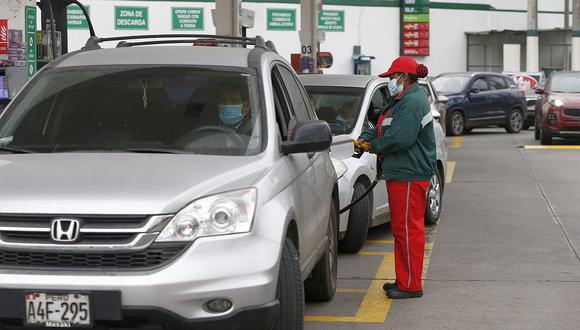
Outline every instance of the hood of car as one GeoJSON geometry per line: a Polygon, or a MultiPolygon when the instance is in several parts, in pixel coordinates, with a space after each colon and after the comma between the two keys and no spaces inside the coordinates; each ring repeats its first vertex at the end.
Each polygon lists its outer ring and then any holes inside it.
{"type": "Polygon", "coordinates": [[[560,99],[565,103],[565,107],[580,107],[580,93],[551,93],[552,96],[560,99]]]}
{"type": "Polygon", "coordinates": [[[207,195],[244,188],[252,186],[265,170],[259,157],[184,155],[180,154],[74,153],[61,153],[57,154],[0,154],[0,213],[51,214],[76,214],[147,215],[175,213],[192,201],[207,195]]]}

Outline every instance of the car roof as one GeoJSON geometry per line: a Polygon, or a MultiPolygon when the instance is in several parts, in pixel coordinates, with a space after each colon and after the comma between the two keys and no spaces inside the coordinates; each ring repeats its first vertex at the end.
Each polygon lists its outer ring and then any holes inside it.
{"type": "Polygon", "coordinates": [[[320,75],[299,75],[300,79],[305,86],[331,86],[342,87],[365,88],[370,82],[381,79],[381,78],[374,76],[357,75],[335,74],[322,74],[320,75]]]}
{"type": "Polygon", "coordinates": [[[137,47],[108,48],[75,52],[62,58],[53,65],[56,67],[68,67],[102,65],[187,65],[239,67],[248,67],[248,57],[252,49],[237,47],[215,47],[193,46],[143,46],[137,47]]]}

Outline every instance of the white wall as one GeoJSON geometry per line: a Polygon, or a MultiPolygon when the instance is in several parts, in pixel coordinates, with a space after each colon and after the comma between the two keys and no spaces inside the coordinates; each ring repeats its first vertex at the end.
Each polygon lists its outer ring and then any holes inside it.
{"type": "MultiPolygon", "coordinates": [[[[334,66],[324,71],[328,73],[353,73],[352,51],[354,45],[361,45],[363,54],[377,57],[372,64],[372,73],[377,74],[387,69],[391,61],[399,55],[399,9],[390,7],[365,7],[324,5],[325,10],[345,10],[345,32],[326,32],[326,41],[321,46],[321,50],[333,52],[334,66]]],[[[424,63],[430,68],[431,74],[453,71],[464,71],[466,67],[466,39],[465,32],[476,32],[507,29],[526,30],[527,17],[525,12],[508,12],[430,9],[431,29],[431,55],[417,60],[424,63]]],[[[98,35],[103,36],[130,34],[163,33],[172,33],[171,28],[171,7],[205,7],[205,30],[199,33],[215,33],[210,10],[216,6],[212,3],[195,2],[115,1],[91,0],[81,0],[85,4],[91,6],[91,15],[98,35]],[[149,6],[150,31],[114,31],[114,5],[149,6]]],[[[300,6],[295,4],[255,3],[245,2],[243,6],[256,12],[255,28],[249,31],[249,35],[260,35],[275,42],[280,54],[289,60],[290,54],[299,52],[300,6]],[[266,31],[266,8],[291,8],[297,10],[297,31],[266,31]]],[[[512,9],[525,10],[527,3],[523,0],[448,0],[444,2],[458,2],[487,3],[501,9],[512,9]]],[[[540,30],[563,26],[563,15],[551,14],[541,14],[539,18],[540,30]]],[[[69,34],[70,50],[81,48],[88,36],[88,31],[71,30],[69,34]]],[[[563,10],[563,0],[539,0],[540,10],[563,10]]]]}

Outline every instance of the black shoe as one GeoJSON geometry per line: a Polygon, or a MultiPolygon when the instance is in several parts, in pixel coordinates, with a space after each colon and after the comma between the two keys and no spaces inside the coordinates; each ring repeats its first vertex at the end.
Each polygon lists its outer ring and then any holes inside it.
{"type": "Polygon", "coordinates": [[[423,296],[423,292],[422,291],[412,292],[408,292],[400,290],[397,286],[397,288],[392,289],[387,292],[387,296],[392,299],[401,299],[414,298],[418,298],[423,296]]]}
{"type": "Polygon", "coordinates": [[[397,286],[395,283],[390,283],[388,282],[383,285],[383,288],[386,293],[387,292],[398,287],[397,286]]]}

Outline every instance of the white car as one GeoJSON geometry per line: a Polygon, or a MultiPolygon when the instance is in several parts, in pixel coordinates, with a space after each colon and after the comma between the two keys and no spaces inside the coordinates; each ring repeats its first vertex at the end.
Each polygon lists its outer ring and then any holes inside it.
{"type": "MultiPolygon", "coordinates": [[[[328,122],[334,135],[331,150],[333,161],[339,180],[340,205],[342,209],[365,193],[377,176],[377,157],[373,154],[365,153],[359,158],[353,157],[354,151],[352,141],[360,136],[361,132],[366,128],[376,124],[380,108],[384,106],[389,93],[387,87],[388,79],[369,76],[351,75],[302,75],[300,78],[312,98],[319,118],[328,122]]],[[[341,252],[356,253],[363,247],[369,228],[383,224],[390,221],[386,185],[383,180],[376,185],[371,193],[340,216],[339,237],[339,248],[341,252]]],[[[425,219],[426,224],[436,224],[440,218],[444,179],[447,167],[447,148],[443,129],[439,121],[441,116],[437,109],[439,100],[427,81],[421,82],[426,88],[435,120],[435,130],[437,142],[438,172],[432,179],[428,195],[425,219]]]]}

